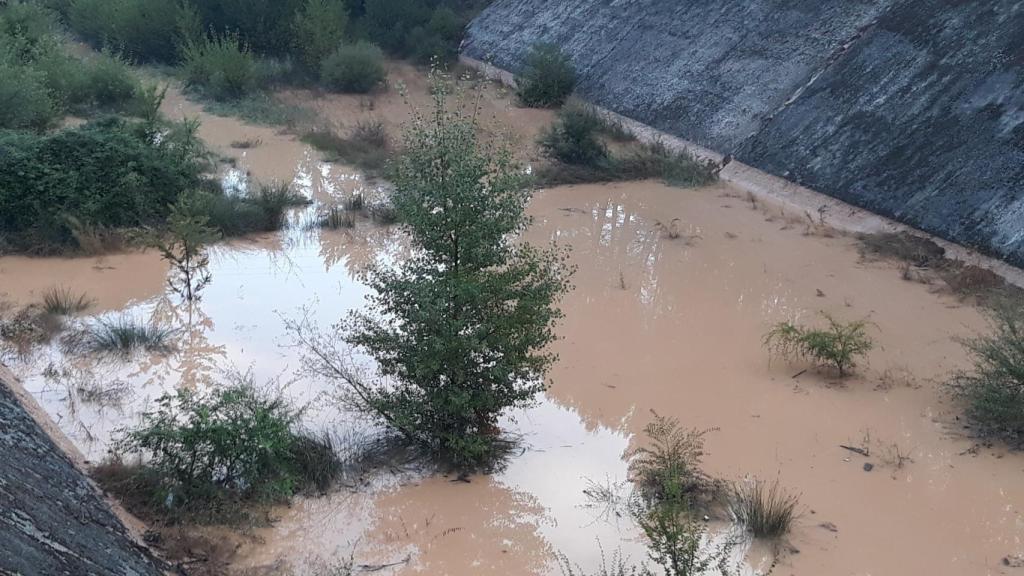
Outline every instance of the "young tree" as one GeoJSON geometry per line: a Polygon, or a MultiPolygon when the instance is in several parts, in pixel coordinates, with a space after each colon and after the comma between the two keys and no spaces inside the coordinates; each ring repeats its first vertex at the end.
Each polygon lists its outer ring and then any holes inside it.
{"type": "Polygon", "coordinates": [[[209,259],[206,249],[207,245],[219,239],[220,235],[216,230],[208,225],[209,218],[198,209],[196,194],[187,194],[182,195],[172,207],[168,217],[166,233],[152,235],[151,245],[159,250],[163,258],[172,264],[172,274],[168,280],[169,286],[189,302],[198,299],[198,293],[211,279],[208,269],[209,259]]]}
{"type": "Polygon", "coordinates": [[[561,315],[556,303],[569,287],[565,252],[552,245],[542,250],[515,238],[531,221],[523,212],[532,194],[529,182],[505,145],[479,142],[476,109],[450,105],[448,89],[441,78],[434,76],[434,109],[426,116],[417,112],[405,135],[405,152],[394,167],[394,205],[413,246],[410,258],[394,267],[377,265],[367,268],[364,279],[374,291],[367,312],[356,313],[339,326],[347,343],[369,353],[377,362],[380,376],[369,380],[358,377],[328,339],[300,335],[300,342],[309,346],[319,372],[343,381],[357,405],[407,436],[445,455],[461,467],[479,464],[494,454],[498,417],[505,409],[528,404],[545,388],[544,375],[555,356],[544,348],[556,338],[552,328],[561,315]]]}

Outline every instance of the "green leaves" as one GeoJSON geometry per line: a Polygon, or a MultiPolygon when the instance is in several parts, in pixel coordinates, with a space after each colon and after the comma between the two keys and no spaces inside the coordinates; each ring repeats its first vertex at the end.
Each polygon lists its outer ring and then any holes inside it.
{"type": "Polygon", "coordinates": [[[366,408],[409,437],[439,451],[465,466],[479,463],[493,454],[497,417],[508,408],[527,404],[545,387],[544,374],[555,357],[544,349],[554,338],[553,325],[561,316],[556,302],[568,288],[566,254],[553,246],[540,250],[514,238],[530,223],[524,211],[531,194],[525,175],[514,162],[507,147],[478,142],[475,110],[451,104],[442,78],[434,76],[435,109],[426,115],[417,112],[405,136],[405,152],[394,169],[394,205],[411,239],[414,255],[396,267],[371,267],[364,277],[373,291],[368,312],[353,314],[346,326],[346,341],[369,352],[377,361],[382,375],[392,386],[356,385],[366,408]]]}
{"type": "Polygon", "coordinates": [[[765,347],[773,354],[789,358],[796,357],[808,359],[820,365],[829,365],[836,368],[840,376],[845,376],[856,364],[859,358],[866,356],[874,347],[874,343],[867,333],[868,321],[862,320],[844,323],[837,320],[823,311],[821,315],[829,325],[824,329],[814,329],[786,322],[775,325],[765,336],[763,342],[765,347]]]}

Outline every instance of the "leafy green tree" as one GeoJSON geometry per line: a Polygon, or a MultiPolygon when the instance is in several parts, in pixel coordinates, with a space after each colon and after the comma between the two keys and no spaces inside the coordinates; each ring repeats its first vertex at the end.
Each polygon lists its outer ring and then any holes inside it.
{"type": "Polygon", "coordinates": [[[548,43],[539,43],[532,46],[526,55],[522,71],[517,78],[519,100],[527,107],[546,108],[561,106],[574,91],[577,81],[577,74],[570,57],[556,45],[548,43]]]}
{"type": "Polygon", "coordinates": [[[342,44],[348,22],[348,15],[345,4],[340,0],[307,0],[303,8],[296,16],[294,28],[294,37],[295,49],[307,69],[319,73],[321,62],[342,44]]]}
{"type": "Polygon", "coordinates": [[[220,238],[220,234],[209,225],[209,217],[202,213],[197,195],[193,194],[183,194],[171,209],[167,222],[167,229],[165,233],[152,235],[152,244],[172,266],[172,274],[168,281],[170,287],[182,296],[186,301],[191,302],[198,299],[200,291],[210,282],[211,278],[208,268],[209,260],[206,246],[220,238]]]}
{"type": "Polygon", "coordinates": [[[495,454],[498,417],[508,408],[529,404],[545,387],[544,375],[555,357],[545,347],[555,339],[553,327],[561,315],[556,303],[569,287],[566,253],[553,245],[543,250],[515,239],[531,222],[523,212],[532,194],[528,181],[505,145],[479,142],[476,110],[450,104],[445,84],[434,76],[434,110],[425,115],[417,113],[405,135],[405,152],[393,168],[394,205],[412,244],[412,256],[396,266],[375,265],[365,271],[365,281],[373,289],[368,312],[355,313],[341,326],[343,339],[376,359],[380,377],[369,380],[356,376],[345,355],[326,338],[300,334],[300,341],[310,347],[318,372],[343,380],[356,405],[376,416],[411,439],[436,450],[463,467],[480,464],[495,454]]]}

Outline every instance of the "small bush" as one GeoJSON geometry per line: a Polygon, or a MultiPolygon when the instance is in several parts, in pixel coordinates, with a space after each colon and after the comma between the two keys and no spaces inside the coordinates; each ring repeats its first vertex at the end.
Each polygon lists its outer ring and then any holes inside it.
{"type": "Polygon", "coordinates": [[[84,311],[92,305],[93,301],[84,294],[76,294],[66,287],[54,287],[43,292],[43,309],[46,313],[58,316],[71,316],[84,311]]]}
{"type": "Polygon", "coordinates": [[[155,353],[167,353],[174,349],[170,339],[175,335],[175,330],[150,323],[144,323],[126,314],[109,319],[99,319],[76,333],[70,334],[64,340],[65,348],[69,352],[119,356],[126,357],[140,351],[155,353]]]}
{"type": "Polygon", "coordinates": [[[742,525],[754,536],[762,538],[778,538],[788,533],[796,517],[799,498],[781,488],[777,480],[770,484],[760,479],[735,485],[730,498],[730,510],[736,521],[742,525]]]}
{"type": "Polygon", "coordinates": [[[315,73],[319,71],[323,61],[342,44],[348,22],[348,15],[344,1],[338,0],[307,0],[302,9],[296,16],[294,27],[294,47],[304,66],[315,73]]]}
{"type": "Polygon", "coordinates": [[[226,34],[219,36],[206,37],[201,40],[184,44],[182,51],[182,67],[187,85],[201,90],[203,94],[217,100],[236,100],[256,91],[258,79],[256,61],[249,48],[237,34],[226,34]]]}
{"type": "Polygon", "coordinates": [[[124,454],[150,454],[147,465],[159,479],[159,490],[151,496],[177,508],[194,506],[227,497],[276,500],[289,497],[306,486],[326,488],[337,471],[336,458],[331,446],[318,439],[304,436],[297,431],[302,412],[293,407],[281,394],[259,389],[253,384],[250,374],[205,394],[182,388],[157,400],[155,410],[144,414],[141,424],[135,429],[125,431],[116,448],[124,454]]]}
{"type": "Polygon", "coordinates": [[[352,45],[341,46],[323,61],[320,73],[321,82],[327,89],[339,92],[350,93],[367,93],[373,90],[386,79],[383,53],[374,45],[363,41],[352,45]]]}
{"type": "Polygon", "coordinates": [[[523,105],[536,108],[548,108],[562,105],[573,92],[577,81],[576,71],[568,56],[555,45],[546,43],[534,44],[526,56],[521,74],[517,78],[517,94],[523,105]]]}
{"type": "Polygon", "coordinates": [[[965,340],[964,344],[972,355],[974,366],[972,370],[960,372],[951,381],[954,390],[967,403],[967,414],[981,435],[1001,438],[1015,445],[1024,445],[1024,311],[1005,308],[994,313],[992,319],[993,329],[991,334],[965,340]]]}
{"type": "Polygon", "coordinates": [[[704,437],[709,430],[695,430],[682,428],[676,419],[661,416],[654,413],[654,419],[645,427],[644,432],[651,445],[634,448],[627,455],[629,472],[641,495],[648,502],[660,502],[668,500],[677,500],[692,504],[712,488],[712,481],[699,469],[704,455],[704,437]]]}
{"type": "Polygon", "coordinates": [[[104,53],[84,64],[83,87],[83,94],[87,96],[90,104],[97,107],[110,109],[124,106],[132,101],[141,86],[125,60],[111,53],[104,53]]]}
{"type": "Polygon", "coordinates": [[[868,322],[864,320],[842,323],[826,313],[821,313],[829,326],[824,329],[814,329],[787,322],[776,324],[764,337],[764,346],[773,354],[788,358],[798,357],[808,359],[820,365],[833,366],[841,376],[845,376],[849,370],[855,367],[857,361],[873,349],[874,345],[867,333],[868,322]]]}
{"type": "Polygon", "coordinates": [[[316,225],[321,228],[336,230],[336,229],[351,228],[355,227],[355,218],[352,212],[340,206],[333,206],[319,213],[316,221],[316,225]]]}
{"type": "Polygon", "coordinates": [[[863,234],[858,237],[861,243],[861,255],[903,260],[920,267],[931,267],[941,264],[945,256],[945,249],[929,239],[903,232],[893,233],[863,234]]]}
{"type": "Polygon", "coordinates": [[[51,94],[46,88],[44,75],[28,68],[0,63],[0,129],[29,130],[43,131],[56,123],[59,117],[59,112],[56,104],[51,98],[51,94]]]}
{"type": "Polygon", "coordinates": [[[608,149],[598,137],[598,130],[601,124],[597,117],[577,109],[567,109],[559,113],[558,121],[551,125],[542,133],[539,142],[542,153],[549,158],[565,164],[609,169],[610,158],[608,149]]]}
{"type": "Polygon", "coordinates": [[[309,199],[292,191],[289,183],[275,183],[270,185],[260,184],[256,193],[246,198],[250,203],[256,207],[260,216],[261,231],[272,231],[281,229],[284,225],[286,212],[290,207],[306,205],[310,203],[309,199]]]}
{"type": "Polygon", "coordinates": [[[402,57],[408,56],[412,51],[412,30],[425,25],[431,17],[431,11],[424,0],[364,0],[364,13],[361,24],[365,29],[369,38],[392,54],[402,57]]]}

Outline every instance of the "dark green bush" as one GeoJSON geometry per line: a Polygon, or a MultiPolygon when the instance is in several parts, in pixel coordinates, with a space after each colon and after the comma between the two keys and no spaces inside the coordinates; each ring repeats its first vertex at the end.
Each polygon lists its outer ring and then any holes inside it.
{"type": "Polygon", "coordinates": [[[73,0],[67,11],[67,18],[70,28],[95,47],[109,47],[136,60],[170,63],[177,60],[178,29],[177,25],[182,12],[178,2],[166,0],[73,0]]]}
{"type": "Polygon", "coordinates": [[[561,106],[574,91],[577,80],[575,68],[568,56],[556,44],[540,43],[533,45],[525,58],[521,73],[517,76],[518,96],[524,106],[542,108],[561,106]]]}
{"type": "Polygon", "coordinates": [[[309,204],[308,199],[292,191],[287,184],[273,184],[271,185],[260,185],[253,191],[246,195],[225,194],[218,191],[200,194],[196,199],[197,210],[208,218],[208,224],[225,236],[237,236],[259,232],[266,232],[280,229],[285,224],[285,214],[289,208],[309,204]]]}
{"type": "Polygon", "coordinates": [[[301,413],[279,394],[257,388],[247,375],[204,395],[186,388],[159,398],[154,411],[145,413],[139,427],[125,432],[117,446],[123,453],[144,453],[152,456],[146,464],[161,478],[160,493],[152,495],[176,507],[186,507],[226,497],[273,499],[287,498],[307,486],[320,487],[326,482],[319,461],[337,461],[333,451],[322,449],[322,443],[301,435],[298,430],[301,413]]]}
{"type": "Polygon", "coordinates": [[[342,45],[348,21],[348,16],[345,4],[340,0],[307,0],[305,5],[295,18],[294,33],[294,47],[296,54],[308,71],[319,72],[322,61],[342,45]]]}
{"type": "Polygon", "coordinates": [[[541,135],[539,143],[542,152],[546,157],[566,164],[582,166],[597,167],[608,163],[610,159],[608,149],[598,136],[600,123],[596,117],[576,109],[566,109],[559,113],[558,121],[547,128],[541,135]]]}
{"type": "Polygon", "coordinates": [[[365,42],[359,42],[353,45],[342,46],[324,60],[321,69],[321,82],[327,89],[339,92],[352,93],[367,93],[376,88],[386,77],[383,54],[379,48],[372,44],[365,42]]]}
{"type": "Polygon", "coordinates": [[[418,26],[411,31],[408,38],[411,55],[416,61],[425,64],[435,61],[442,63],[451,62],[457,59],[459,44],[463,36],[465,24],[464,20],[449,8],[441,6],[435,9],[429,21],[423,26],[418,26]]]}
{"type": "Polygon", "coordinates": [[[371,40],[392,54],[402,57],[410,55],[412,48],[410,38],[412,31],[418,27],[425,26],[431,17],[431,10],[423,0],[365,0],[362,24],[371,40]]]}
{"type": "Polygon", "coordinates": [[[216,100],[231,100],[238,99],[257,90],[257,78],[256,61],[249,48],[237,34],[226,34],[221,36],[205,37],[199,41],[186,43],[182,49],[182,67],[187,85],[216,100]]]}
{"type": "Polygon", "coordinates": [[[43,130],[55,124],[60,115],[58,109],[45,85],[45,76],[41,73],[25,67],[8,65],[0,63],[0,129],[20,129],[43,130]]]}
{"type": "Polygon", "coordinates": [[[75,246],[71,220],[91,226],[126,228],[162,222],[168,209],[182,191],[195,188],[200,182],[202,147],[187,133],[174,129],[158,145],[148,141],[136,126],[114,119],[43,135],[0,131],[0,231],[14,249],[25,251],[45,251],[75,246]]]}
{"type": "Polygon", "coordinates": [[[969,339],[963,342],[974,359],[974,369],[957,374],[952,383],[954,389],[967,405],[967,414],[982,435],[1002,438],[1015,445],[1024,445],[1024,311],[1003,308],[993,315],[993,330],[991,334],[969,339]]]}
{"type": "Polygon", "coordinates": [[[307,0],[202,0],[193,3],[200,17],[204,30],[227,31],[237,33],[241,40],[256,53],[263,55],[284,56],[290,53],[294,46],[294,25],[296,16],[305,4],[307,0]]]}

